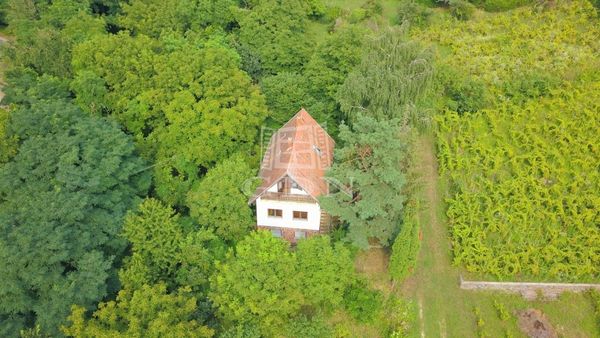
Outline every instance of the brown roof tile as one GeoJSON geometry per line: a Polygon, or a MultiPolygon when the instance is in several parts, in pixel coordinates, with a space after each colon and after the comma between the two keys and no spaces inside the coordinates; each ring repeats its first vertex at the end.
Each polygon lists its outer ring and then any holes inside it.
{"type": "Polygon", "coordinates": [[[333,153],[335,142],[308,112],[303,108],[272,136],[263,158],[259,175],[262,179],[262,183],[248,202],[253,203],[260,195],[284,177],[288,176],[304,189],[309,195],[316,199],[320,195],[328,193],[328,185],[324,178],[326,170],[330,167],[333,161],[333,153]]]}

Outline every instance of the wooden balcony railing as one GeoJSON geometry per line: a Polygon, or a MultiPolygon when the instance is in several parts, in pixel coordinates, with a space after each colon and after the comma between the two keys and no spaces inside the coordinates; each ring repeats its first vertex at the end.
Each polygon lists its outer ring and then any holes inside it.
{"type": "Polygon", "coordinates": [[[270,192],[266,192],[260,196],[261,198],[271,200],[278,200],[287,201],[302,202],[317,203],[317,201],[309,195],[292,194],[288,193],[270,192]]]}

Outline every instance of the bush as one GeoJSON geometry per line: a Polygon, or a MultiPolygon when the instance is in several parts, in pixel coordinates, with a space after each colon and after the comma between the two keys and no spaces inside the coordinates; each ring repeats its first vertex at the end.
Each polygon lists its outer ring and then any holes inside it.
{"type": "Polygon", "coordinates": [[[451,0],[449,2],[451,14],[456,18],[464,21],[469,20],[472,16],[475,10],[475,6],[468,2],[463,0],[451,0]]]}
{"type": "Polygon", "coordinates": [[[367,18],[367,12],[365,9],[361,8],[357,8],[353,10],[352,11],[349,18],[350,23],[357,23],[367,18]]]}
{"type": "Polygon", "coordinates": [[[504,11],[512,9],[529,4],[533,2],[532,0],[470,0],[471,3],[488,11],[496,12],[499,11],[504,11]]]}
{"type": "Polygon", "coordinates": [[[368,289],[365,280],[357,280],[352,286],[347,289],[344,298],[344,306],[353,318],[360,322],[373,322],[377,315],[381,309],[382,299],[380,292],[368,289]]]}
{"type": "Polygon", "coordinates": [[[449,73],[442,75],[447,77],[441,81],[445,83],[444,93],[449,100],[447,104],[450,109],[457,112],[461,115],[465,113],[472,113],[480,110],[486,107],[488,103],[488,94],[485,85],[481,81],[463,76],[451,70],[449,73]]]}
{"type": "Polygon", "coordinates": [[[397,15],[397,23],[401,24],[406,21],[413,25],[418,26],[422,26],[426,24],[430,17],[431,13],[430,9],[419,3],[415,0],[401,0],[398,8],[397,15]]]}
{"type": "Polygon", "coordinates": [[[404,221],[401,227],[400,233],[398,234],[392,247],[392,254],[390,258],[389,268],[389,272],[392,278],[397,281],[401,281],[409,275],[416,263],[417,254],[420,246],[419,237],[419,226],[416,214],[415,206],[407,206],[404,211],[404,221]]]}
{"type": "Polygon", "coordinates": [[[297,318],[292,319],[287,329],[287,334],[284,336],[291,338],[301,337],[306,338],[321,338],[334,337],[333,333],[331,329],[320,317],[316,317],[309,319],[306,317],[302,316],[297,318]]]}
{"type": "Polygon", "coordinates": [[[503,91],[506,98],[516,103],[523,103],[528,100],[537,98],[548,95],[551,89],[556,87],[560,84],[560,80],[555,77],[537,72],[524,74],[512,80],[504,82],[503,87],[503,91]]]}

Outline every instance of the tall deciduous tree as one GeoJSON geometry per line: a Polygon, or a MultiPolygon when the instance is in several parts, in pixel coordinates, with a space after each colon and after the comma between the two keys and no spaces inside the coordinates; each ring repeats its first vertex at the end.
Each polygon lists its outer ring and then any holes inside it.
{"type": "Polygon", "coordinates": [[[187,204],[190,209],[190,215],[201,225],[213,231],[220,237],[225,240],[234,242],[242,239],[255,223],[252,212],[247,203],[249,198],[244,192],[251,191],[256,184],[252,184],[253,172],[241,154],[237,154],[211,168],[205,177],[193,187],[187,197],[187,204]]]}
{"type": "Polygon", "coordinates": [[[274,127],[279,127],[284,124],[303,107],[307,109],[315,119],[324,122],[323,115],[324,111],[322,103],[317,101],[309,92],[310,83],[306,77],[296,73],[282,72],[276,75],[264,77],[260,84],[263,94],[265,95],[267,104],[273,113],[271,117],[274,127]]]}
{"type": "Polygon", "coordinates": [[[354,278],[354,267],[349,250],[340,243],[333,247],[328,236],[316,236],[298,242],[296,254],[298,265],[298,271],[301,278],[302,291],[308,303],[320,308],[330,309],[340,305],[343,299],[343,294],[354,278]]]}
{"type": "Polygon", "coordinates": [[[255,323],[259,325],[262,332],[268,335],[272,335],[280,329],[292,315],[296,314],[302,303],[302,297],[300,280],[296,273],[296,258],[288,249],[288,244],[282,240],[274,237],[268,231],[259,231],[251,234],[238,244],[235,249],[229,252],[225,261],[217,265],[217,271],[212,280],[212,289],[209,296],[220,315],[227,325],[245,323],[255,323]]]}
{"type": "Polygon", "coordinates": [[[238,151],[251,151],[260,125],[267,115],[264,99],[256,86],[252,85],[249,76],[239,69],[239,56],[231,49],[216,41],[189,41],[180,37],[172,36],[159,41],[140,35],[132,38],[125,33],[98,39],[79,45],[75,52],[74,65],[78,75],[73,85],[78,97],[83,95],[93,100],[90,105],[103,106],[132,132],[145,155],[156,160],[155,173],[157,194],[168,204],[182,205],[191,186],[211,167],[238,151]],[[103,97],[99,98],[90,93],[101,93],[105,86],[112,89],[103,97]]]}
{"type": "Polygon", "coordinates": [[[29,67],[41,74],[48,74],[61,77],[69,77],[71,73],[71,50],[75,44],[95,35],[105,33],[105,23],[103,19],[92,16],[89,1],[76,1],[60,0],[49,2],[37,1],[9,0],[6,6],[7,10],[7,20],[15,36],[15,40],[9,43],[7,54],[10,67],[29,67]]]}
{"type": "Polygon", "coordinates": [[[173,31],[182,34],[189,30],[199,30],[207,26],[212,25],[220,27],[224,27],[234,19],[231,10],[236,5],[236,1],[232,0],[133,0],[124,4],[122,7],[123,14],[119,16],[119,23],[134,32],[154,37],[158,37],[164,32],[169,32],[173,31]]]}
{"type": "Polygon", "coordinates": [[[70,324],[62,329],[67,336],[78,337],[150,337],[154,338],[165,337],[213,337],[213,330],[201,324],[197,319],[197,308],[196,299],[189,293],[189,289],[182,288],[176,293],[167,293],[167,288],[163,283],[151,286],[145,285],[136,290],[121,290],[116,300],[101,304],[91,319],[85,319],[85,308],[75,305],[69,318],[70,324]]]}
{"type": "Polygon", "coordinates": [[[339,136],[344,147],[336,149],[334,163],[327,175],[339,185],[340,190],[328,196],[321,198],[322,207],[332,215],[339,217],[349,228],[348,236],[351,242],[362,248],[368,248],[368,238],[375,238],[387,246],[398,230],[405,198],[402,190],[406,181],[404,173],[407,163],[406,153],[409,142],[407,133],[401,128],[398,120],[379,121],[372,117],[357,114],[351,128],[345,125],[341,125],[339,136]]]}
{"type": "Polygon", "coordinates": [[[214,261],[223,258],[225,253],[225,248],[222,241],[209,231],[203,230],[187,229],[183,226],[178,214],[174,210],[155,199],[149,198],[139,205],[136,211],[128,213],[125,219],[123,230],[124,237],[131,242],[132,255],[126,259],[124,267],[119,273],[120,279],[125,289],[136,290],[146,284],[165,283],[171,290],[180,287],[190,287],[196,297],[204,297],[208,288],[208,278],[214,271],[214,261]]]}
{"type": "Polygon", "coordinates": [[[403,27],[396,29],[390,29],[373,40],[357,68],[349,74],[344,83],[339,89],[338,98],[342,110],[350,119],[354,119],[357,114],[361,113],[379,118],[399,118],[402,123],[421,124],[427,122],[427,115],[419,104],[425,98],[433,77],[433,53],[428,49],[423,47],[418,43],[408,39],[403,27]]]}
{"type": "Polygon", "coordinates": [[[1,336],[13,336],[21,326],[36,323],[46,332],[55,334],[68,314],[72,303],[90,306],[106,295],[116,277],[115,264],[125,248],[125,241],[118,236],[125,211],[138,201],[138,196],[146,193],[149,185],[149,176],[144,164],[135,154],[133,143],[116,124],[88,116],[68,102],[49,100],[18,109],[11,113],[9,130],[19,138],[18,154],[0,169],[0,303],[1,336]]]}
{"type": "Polygon", "coordinates": [[[250,7],[236,11],[235,18],[239,25],[239,39],[241,44],[251,49],[253,53],[259,57],[263,72],[267,74],[274,74],[281,71],[299,71],[306,60],[306,55],[310,55],[310,49],[313,44],[307,33],[308,15],[311,11],[310,4],[303,0],[280,1],[276,0],[266,0],[264,1],[252,1],[246,2],[250,7]]]}

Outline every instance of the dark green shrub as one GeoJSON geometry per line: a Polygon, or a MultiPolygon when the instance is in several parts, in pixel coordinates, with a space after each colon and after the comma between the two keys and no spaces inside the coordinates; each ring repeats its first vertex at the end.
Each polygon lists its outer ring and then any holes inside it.
{"type": "Polygon", "coordinates": [[[531,0],[470,0],[471,3],[478,7],[480,7],[488,11],[495,12],[500,11],[504,11],[516,8],[522,6],[530,4],[534,1],[531,0]]]}
{"type": "Polygon", "coordinates": [[[325,11],[321,19],[323,21],[326,23],[333,23],[340,17],[341,17],[343,12],[341,8],[336,6],[331,6],[333,7],[326,7],[325,11]]]}
{"type": "Polygon", "coordinates": [[[366,12],[366,18],[370,18],[377,15],[381,15],[383,11],[383,8],[379,0],[368,0],[360,7],[363,8],[366,12]]]}
{"type": "Polygon", "coordinates": [[[300,317],[292,319],[287,329],[286,337],[294,338],[298,337],[309,338],[324,338],[333,337],[333,333],[330,327],[319,317],[314,317],[310,319],[301,315],[300,317]]]}
{"type": "Polygon", "coordinates": [[[350,23],[357,23],[367,18],[367,13],[365,9],[363,8],[355,8],[350,14],[349,19],[350,23]]]}
{"type": "Polygon", "coordinates": [[[474,5],[464,0],[452,0],[448,2],[450,7],[451,15],[460,20],[469,20],[473,14],[475,9],[474,5]]]}
{"type": "Polygon", "coordinates": [[[357,280],[347,290],[344,297],[344,306],[351,316],[358,321],[363,322],[371,322],[376,318],[378,313],[381,309],[382,300],[382,295],[377,291],[368,289],[365,281],[361,280],[357,280]]]}
{"type": "Polygon", "coordinates": [[[397,16],[397,23],[401,24],[407,20],[411,25],[422,26],[426,24],[431,14],[431,10],[415,0],[401,0],[398,7],[397,16]]]}
{"type": "Polygon", "coordinates": [[[438,82],[443,84],[444,88],[443,91],[448,100],[446,104],[450,110],[456,111],[460,114],[475,112],[486,107],[489,100],[489,95],[484,83],[473,78],[463,75],[452,69],[448,68],[442,68],[438,73],[438,82]]]}
{"type": "Polygon", "coordinates": [[[528,100],[544,96],[549,94],[550,90],[560,84],[560,80],[549,75],[536,72],[533,72],[528,74],[522,74],[520,77],[504,82],[503,87],[504,96],[508,99],[514,102],[524,102],[528,100]]]}

